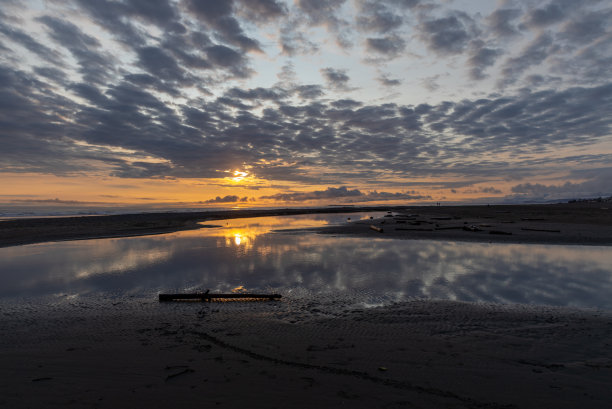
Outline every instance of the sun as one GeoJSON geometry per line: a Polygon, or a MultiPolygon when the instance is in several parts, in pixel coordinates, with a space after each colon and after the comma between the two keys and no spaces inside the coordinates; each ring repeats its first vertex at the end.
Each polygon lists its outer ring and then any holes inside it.
{"type": "Polygon", "coordinates": [[[233,172],[233,176],[231,179],[235,182],[239,182],[241,181],[248,176],[248,172],[236,170],[233,172]]]}

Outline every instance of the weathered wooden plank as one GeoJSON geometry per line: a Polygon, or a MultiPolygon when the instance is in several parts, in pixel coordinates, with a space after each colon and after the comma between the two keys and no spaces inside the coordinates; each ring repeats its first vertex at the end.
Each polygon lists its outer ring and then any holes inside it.
{"type": "Polygon", "coordinates": [[[215,299],[259,299],[276,300],[283,297],[279,294],[262,294],[240,293],[216,293],[218,294],[210,293],[185,293],[181,294],[159,294],[159,302],[176,301],[186,301],[190,300],[197,301],[197,300],[204,301],[209,301],[215,299]]]}
{"type": "Polygon", "coordinates": [[[370,229],[371,229],[380,233],[383,233],[383,228],[378,227],[374,225],[370,225],[370,229]]]}

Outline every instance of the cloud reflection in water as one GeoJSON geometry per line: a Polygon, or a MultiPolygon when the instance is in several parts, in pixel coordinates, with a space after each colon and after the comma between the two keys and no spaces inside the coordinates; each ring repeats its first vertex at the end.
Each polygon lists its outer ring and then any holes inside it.
{"type": "Polygon", "coordinates": [[[470,243],[338,237],[308,233],[268,233],[278,228],[301,229],[327,223],[326,215],[292,217],[224,220],[222,227],[155,236],[54,243],[0,249],[0,296],[4,297],[75,293],[84,294],[102,292],[125,294],[145,294],[163,291],[202,289],[225,291],[241,286],[249,290],[271,290],[287,294],[292,291],[343,295],[349,293],[370,303],[385,303],[416,298],[448,299],[481,302],[559,305],[612,309],[612,254],[607,247],[470,243]]]}

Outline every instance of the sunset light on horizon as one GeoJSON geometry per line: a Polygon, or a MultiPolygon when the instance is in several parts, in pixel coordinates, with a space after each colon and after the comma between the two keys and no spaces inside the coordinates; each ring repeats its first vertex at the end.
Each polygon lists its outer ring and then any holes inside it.
{"type": "Polygon", "coordinates": [[[398,204],[543,202],[612,195],[612,5],[605,1],[459,0],[175,0],[23,1],[3,0],[0,12],[0,206],[38,206],[176,208],[398,204]]]}

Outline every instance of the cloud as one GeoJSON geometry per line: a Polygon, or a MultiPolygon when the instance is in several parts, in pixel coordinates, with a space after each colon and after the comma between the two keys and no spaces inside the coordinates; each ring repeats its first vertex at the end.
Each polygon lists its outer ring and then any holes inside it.
{"type": "Polygon", "coordinates": [[[485,188],[481,188],[480,191],[484,193],[497,194],[501,194],[502,192],[502,191],[493,187],[487,187],[485,188]]]}
{"type": "Polygon", "coordinates": [[[572,43],[582,46],[598,39],[602,39],[608,36],[608,30],[610,18],[612,17],[612,11],[597,11],[578,16],[566,22],[559,33],[559,38],[568,40],[572,43]]]}
{"type": "Polygon", "coordinates": [[[509,197],[516,199],[545,200],[571,199],[601,197],[607,197],[612,196],[612,182],[610,182],[612,175],[612,168],[599,169],[598,171],[587,180],[578,183],[566,182],[562,184],[557,184],[547,185],[539,183],[525,183],[513,186],[511,190],[514,195],[509,197]]]}
{"type": "Polygon", "coordinates": [[[179,18],[178,13],[172,2],[168,0],[153,0],[144,2],[139,0],[127,0],[122,2],[103,0],[92,2],[85,0],[78,0],[81,6],[89,10],[92,14],[109,23],[118,24],[121,20],[120,16],[125,15],[163,27],[177,28],[174,25],[179,18]]]}
{"type": "Polygon", "coordinates": [[[352,109],[357,108],[363,105],[362,102],[350,99],[340,99],[342,100],[338,100],[331,102],[331,104],[334,108],[343,109],[352,109]]]}
{"type": "MultiPolygon", "coordinates": [[[[245,51],[261,51],[260,45],[258,41],[245,35],[243,30],[239,22],[234,16],[234,2],[231,0],[222,1],[212,0],[186,0],[187,7],[196,17],[200,19],[206,24],[214,28],[224,41],[231,45],[238,47],[245,51]]],[[[251,12],[262,9],[261,8],[250,8],[251,12]]],[[[260,7],[262,2],[259,2],[260,7]]]]}
{"type": "Polygon", "coordinates": [[[141,66],[152,75],[163,80],[175,80],[180,82],[184,76],[183,70],[178,65],[175,59],[166,54],[164,50],[156,47],[144,47],[137,50],[138,55],[141,66]]]}
{"type": "Polygon", "coordinates": [[[342,48],[347,49],[352,47],[351,24],[342,17],[341,9],[347,0],[297,0],[295,3],[299,11],[299,19],[293,19],[294,29],[301,27],[314,27],[316,26],[323,27],[331,34],[335,35],[336,44],[342,48]],[[302,19],[303,15],[307,19],[302,19]]]}
{"type": "Polygon", "coordinates": [[[509,85],[515,82],[521,74],[529,68],[536,65],[540,64],[548,58],[554,51],[557,46],[555,44],[551,35],[547,33],[542,33],[531,42],[522,52],[519,56],[510,58],[505,61],[502,71],[503,77],[503,85],[509,85]]]}
{"type": "Polygon", "coordinates": [[[421,82],[422,86],[428,90],[432,92],[433,92],[440,88],[439,81],[441,77],[440,75],[436,75],[428,77],[422,79],[421,82]]]}
{"type": "MultiPolygon", "coordinates": [[[[480,187],[477,189],[467,189],[462,192],[462,193],[469,194],[477,194],[481,193],[498,195],[503,193],[502,191],[494,187],[480,187]]],[[[456,193],[456,189],[450,190],[454,193],[456,193]]]]}
{"type": "Polygon", "coordinates": [[[225,195],[227,196],[223,197],[218,196],[214,199],[207,200],[202,203],[205,203],[209,204],[218,203],[229,203],[242,202],[246,202],[248,201],[248,197],[244,197],[240,198],[239,196],[233,195],[225,195]]]}
{"type": "Polygon", "coordinates": [[[357,21],[358,26],[364,31],[380,33],[386,33],[398,28],[403,24],[403,17],[397,13],[384,2],[380,1],[364,1],[360,3],[360,12],[357,21]]]}
{"type": "Polygon", "coordinates": [[[282,54],[292,57],[298,55],[303,55],[314,54],[318,52],[320,48],[318,44],[310,40],[306,34],[296,28],[303,24],[301,21],[291,20],[280,29],[279,41],[281,48],[282,54]]]}
{"type": "Polygon", "coordinates": [[[532,10],[529,14],[525,16],[525,23],[527,26],[541,28],[561,21],[565,18],[565,13],[561,5],[554,2],[551,2],[546,6],[542,8],[537,8],[532,10]]]}
{"type": "Polygon", "coordinates": [[[472,79],[479,80],[486,78],[484,71],[489,67],[495,64],[497,58],[503,54],[501,49],[492,49],[482,44],[474,49],[472,56],[468,59],[468,64],[471,68],[470,72],[470,76],[472,79]]]}
{"type": "Polygon", "coordinates": [[[85,33],[78,27],[72,23],[64,20],[46,15],[39,18],[38,20],[47,26],[50,36],[58,45],[67,49],[78,62],[80,67],[79,72],[83,75],[83,79],[88,82],[96,84],[102,84],[108,81],[115,70],[115,62],[111,55],[102,50],[100,42],[95,38],[85,33]]]}
{"type": "Polygon", "coordinates": [[[404,51],[406,47],[406,43],[401,37],[397,36],[386,36],[388,37],[376,38],[366,38],[366,47],[368,51],[372,51],[392,58],[397,56],[404,51]]]}
{"type": "Polygon", "coordinates": [[[305,13],[309,19],[310,24],[317,25],[326,24],[333,28],[337,28],[341,24],[341,20],[337,15],[340,8],[345,2],[347,0],[297,0],[297,5],[301,11],[305,13]]]}
{"type": "Polygon", "coordinates": [[[377,79],[378,82],[383,85],[387,87],[393,87],[398,86],[402,84],[402,80],[395,78],[390,78],[388,74],[381,74],[377,79]]]}
{"type": "Polygon", "coordinates": [[[338,90],[349,90],[348,84],[350,77],[346,74],[347,70],[343,69],[336,69],[328,67],[320,69],[321,73],[329,85],[331,87],[338,90]]]}
{"type": "MultiPolygon", "coordinates": [[[[135,47],[144,46],[146,42],[145,35],[130,22],[131,19],[122,18],[129,15],[132,18],[140,20],[150,21],[152,14],[147,12],[148,17],[140,16],[139,9],[135,3],[120,3],[115,1],[103,0],[96,1],[80,0],[75,0],[79,7],[93,18],[96,23],[105,28],[123,43],[135,47]]],[[[159,24],[168,25],[172,22],[164,19],[176,16],[173,11],[168,13],[165,7],[158,7],[153,9],[162,12],[157,16],[161,18],[155,22],[159,24]]],[[[146,4],[142,6],[149,8],[146,4]]]]}
{"type": "Polygon", "coordinates": [[[316,99],[324,95],[324,90],[322,86],[314,84],[308,85],[302,85],[298,86],[294,89],[302,99],[316,99]]]}
{"type": "Polygon", "coordinates": [[[62,65],[62,57],[60,53],[40,43],[31,36],[20,29],[0,22],[0,33],[11,39],[13,41],[21,45],[30,51],[36,54],[44,60],[57,65],[62,65]]]}
{"type": "Polygon", "coordinates": [[[492,12],[487,18],[487,23],[490,29],[499,37],[511,37],[520,35],[520,30],[515,23],[513,24],[514,20],[518,19],[522,14],[522,10],[517,8],[500,8],[492,12]]]}
{"type": "Polygon", "coordinates": [[[238,88],[234,87],[226,92],[227,97],[245,100],[261,100],[280,101],[288,96],[288,92],[281,88],[273,89],[275,88],[265,88],[261,87],[250,89],[245,90],[238,88]]]}
{"type": "Polygon", "coordinates": [[[242,54],[228,47],[221,45],[216,45],[208,47],[204,50],[209,60],[214,64],[220,67],[228,68],[232,73],[238,77],[244,78],[249,76],[251,73],[247,66],[247,62],[242,54]]]}
{"type": "Polygon", "coordinates": [[[454,12],[446,17],[430,19],[422,22],[420,26],[420,36],[430,49],[441,55],[460,53],[465,50],[470,41],[479,33],[474,22],[466,13],[460,12],[454,12]]]}
{"type": "Polygon", "coordinates": [[[281,193],[273,195],[260,197],[260,199],[287,202],[300,202],[327,199],[334,199],[350,197],[357,197],[362,196],[362,193],[356,189],[351,190],[344,186],[338,188],[330,187],[323,191],[302,192],[288,193],[281,193]]]}
{"type": "Polygon", "coordinates": [[[421,195],[414,191],[410,192],[397,192],[393,193],[387,192],[379,192],[375,190],[368,193],[364,193],[357,189],[350,189],[345,186],[338,187],[340,188],[329,187],[325,190],[321,191],[283,193],[267,196],[263,196],[258,199],[263,200],[272,200],[282,202],[303,202],[327,200],[325,201],[340,199],[344,202],[352,203],[376,201],[407,200],[429,200],[432,198],[427,195],[421,195]]]}
{"type": "Polygon", "coordinates": [[[411,201],[416,200],[432,200],[432,197],[429,195],[422,195],[415,191],[407,192],[397,192],[393,193],[387,192],[378,192],[377,190],[367,193],[362,201],[380,201],[403,200],[411,201]]]}
{"type": "Polygon", "coordinates": [[[240,0],[237,5],[238,13],[245,17],[247,20],[263,23],[267,23],[286,15],[288,12],[286,5],[275,0],[240,0]]]}

